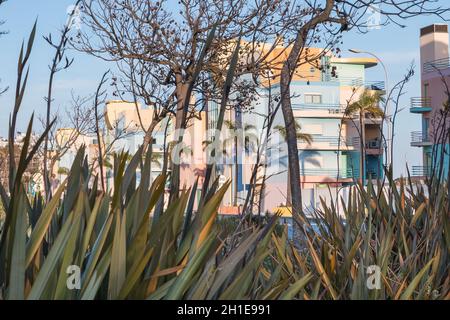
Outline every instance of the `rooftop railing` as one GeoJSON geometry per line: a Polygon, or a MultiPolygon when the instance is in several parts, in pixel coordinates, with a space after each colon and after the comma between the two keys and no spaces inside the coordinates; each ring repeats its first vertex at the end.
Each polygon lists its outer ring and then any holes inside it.
{"type": "Polygon", "coordinates": [[[443,59],[438,59],[424,63],[423,66],[423,71],[424,73],[428,73],[439,70],[444,70],[448,68],[450,68],[450,58],[441,58],[443,59]]]}
{"type": "Polygon", "coordinates": [[[383,81],[366,81],[365,84],[365,88],[371,90],[379,90],[384,91],[385,89],[385,82],[383,81]]]}

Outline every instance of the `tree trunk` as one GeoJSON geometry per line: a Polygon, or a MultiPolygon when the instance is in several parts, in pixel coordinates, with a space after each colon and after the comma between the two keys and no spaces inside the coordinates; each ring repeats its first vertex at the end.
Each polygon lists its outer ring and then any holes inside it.
{"type": "Polygon", "coordinates": [[[286,140],[288,147],[289,172],[293,212],[294,219],[298,220],[299,214],[303,214],[302,207],[302,201],[301,188],[299,158],[297,143],[297,133],[295,124],[295,120],[291,106],[290,93],[290,85],[293,73],[296,68],[299,59],[309,31],[314,29],[317,25],[326,22],[329,18],[332,10],[335,4],[335,0],[327,0],[324,9],[301,27],[293,44],[291,50],[287,59],[284,63],[281,72],[280,84],[281,98],[281,107],[286,128],[286,140]]]}
{"type": "Polygon", "coordinates": [[[235,168],[234,185],[233,206],[237,206],[238,192],[238,185],[239,187],[238,178],[239,174],[238,163],[238,139],[236,136],[234,139],[234,151],[235,155],[234,156],[235,168]]]}
{"type": "Polygon", "coordinates": [[[300,176],[300,171],[298,150],[297,141],[297,133],[294,116],[291,105],[290,91],[291,75],[297,64],[303,44],[302,36],[300,34],[293,46],[288,58],[283,65],[280,81],[281,99],[281,107],[286,128],[286,141],[288,149],[288,166],[289,180],[292,202],[292,209],[294,218],[302,213],[302,200],[300,176]]]}
{"type": "MultiPolygon", "coordinates": [[[[447,201],[447,215],[449,215],[450,213],[450,162],[449,160],[447,171],[448,169],[447,176],[447,192],[448,196],[447,201]]],[[[448,150],[450,153],[450,127],[447,131],[448,145],[449,150],[448,150]]],[[[445,150],[445,146],[444,144],[444,148],[445,150]]]]}
{"type": "Polygon", "coordinates": [[[361,155],[360,162],[360,181],[362,186],[364,185],[365,179],[365,128],[365,123],[364,119],[365,115],[363,111],[360,111],[360,133],[361,137],[360,142],[361,140],[360,147],[360,151],[361,155]]]}
{"type": "MultiPolygon", "coordinates": [[[[185,100],[191,98],[186,96],[189,88],[188,84],[184,83],[183,84],[182,75],[177,73],[176,78],[177,83],[176,87],[177,109],[176,113],[175,130],[178,134],[174,137],[176,144],[183,140],[182,139],[186,125],[185,121],[184,121],[186,117],[184,108],[185,100]]],[[[179,161],[174,161],[172,156],[172,168],[170,190],[170,202],[178,197],[179,193],[180,171],[180,165],[179,161]]]]}
{"type": "Polygon", "coordinates": [[[287,176],[287,189],[286,198],[287,196],[286,202],[286,206],[292,206],[292,196],[290,184],[290,172],[289,167],[288,165],[287,176]]]}
{"type": "Polygon", "coordinates": [[[245,150],[245,131],[243,134],[242,130],[243,126],[242,127],[241,109],[237,105],[234,114],[234,137],[233,141],[234,145],[234,168],[235,166],[233,186],[234,184],[233,205],[235,208],[238,204],[239,186],[239,176],[240,172],[239,163],[239,158],[245,150]]]}

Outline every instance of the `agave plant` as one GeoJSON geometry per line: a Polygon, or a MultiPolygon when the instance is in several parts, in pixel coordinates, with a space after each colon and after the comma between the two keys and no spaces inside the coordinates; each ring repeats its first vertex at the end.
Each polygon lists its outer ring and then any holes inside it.
{"type": "Polygon", "coordinates": [[[336,203],[332,202],[328,207],[322,198],[322,209],[315,212],[314,216],[317,227],[312,229],[311,225],[304,227],[304,248],[300,250],[294,247],[290,248],[289,260],[286,265],[293,264],[305,273],[311,273],[315,276],[305,288],[305,297],[309,299],[450,299],[450,222],[447,208],[449,200],[443,185],[436,189],[436,200],[430,201],[422,187],[411,182],[405,185],[405,179],[401,179],[397,186],[389,176],[390,182],[389,188],[379,185],[375,187],[369,182],[367,189],[357,185],[351,190],[346,203],[342,200],[341,208],[344,215],[339,214],[336,203]],[[394,199],[389,201],[390,193],[394,199]]]}
{"type": "MultiPolygon", "coordinates": [[[[116,155],[115,162],[114,190],[108,195],[98,191],[98,178],[92,177],[84,153],[84,148],[80,148],[68,175],[47,204],[41,196],[30,200],[24,192],[8,202],[17,203],[7,211],[14,222],[7,225],[1,233],[11,236],[2,246],[2,295],[6,299],[154,299],[277,298],[287,294],[282,290],[273,292],[271,285],[283,281],[277,285],[286,290],[299,275],[291,275],[277,279],[267,276],[271,271],[265,269],[264,264],[270,263],[271,249],[284,250],[286,239],[278,239],[274,232],[276,216],[262,226],[253,225],[240,233],[237,245],[229,246],[230,235],[217,221],[218,207],[229,183],[210,196],[199,212],[193,213],[193,198],[196,192],[184,191],[177,200],[170,204],[158,218],[152,215],[156,203],[164,192],[165,176],[160,176],[149,186],[149,159],[142,163],[142,149],[128,161],[126,152],[116,155]],[[80,271],[79,286],[69,286],[70,273],[75,267],[80,271]],[[141,169],[142,181],[136,183],[136,169],[141,169]],[[273,240],[278,244],[272,247],[273,240]]],[[[296,294],[300,287],[297,283],[291,294],[296,294]]],[[[300,284],[306,283],[308,276],[300,284]]]]}

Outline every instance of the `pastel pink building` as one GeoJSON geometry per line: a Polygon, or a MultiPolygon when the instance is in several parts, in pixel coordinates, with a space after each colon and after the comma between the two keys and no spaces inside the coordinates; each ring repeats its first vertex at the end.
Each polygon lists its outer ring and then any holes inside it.
{"type": "Polygon", "coordinates": [[[429,176],[432,172],[437,173],[442,167],[442,174],[446,176],[449,160],[448,152],[449,148],[448,141],[442,141],[441,137],[444,130],[448,129],[449,121],[442,118],[442,111],[449,98],[447,92],[450,85],[450,77],[449,41],[448,26],[444,24],[434,24],[420,29],[420,56],[421,96],[411,98],[411,105],[410,112],[421,115],[422,119],[422,127],[420,131],[415,131],[411,133],[411,146],[422,148],[423,154],[423,166],[414,166],[412,172],[414,176],[429,176]]]}

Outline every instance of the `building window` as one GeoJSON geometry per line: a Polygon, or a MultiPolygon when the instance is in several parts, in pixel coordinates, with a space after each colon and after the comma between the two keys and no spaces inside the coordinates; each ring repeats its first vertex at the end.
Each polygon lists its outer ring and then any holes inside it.
{"type": "Polygon", "coordinates": [[[319,94],[306,94],[305,97],[305,103],[308,104],[321,104],[322,102],[322,96],[319,94]]]}
{"type": "Polygon", "coordinates": [[[428,118],[423,118],[422,127],[423,125],[422,129],[423,135],[425,138],[428,134],[429,126],[430,119],[428,118]]]}

